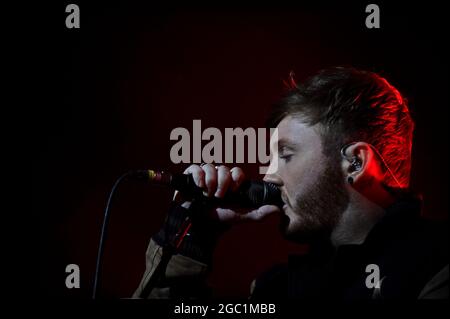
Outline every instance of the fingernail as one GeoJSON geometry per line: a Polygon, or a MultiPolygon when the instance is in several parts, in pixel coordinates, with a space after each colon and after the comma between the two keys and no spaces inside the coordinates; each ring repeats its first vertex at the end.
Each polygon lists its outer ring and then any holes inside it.
{"type": "Polygon", "coordinates": [[[218,190],[216,191],[214,196],[219,198],[222,197],[222,189],[218,188],[220,189],[216,189],[218,190]]]}

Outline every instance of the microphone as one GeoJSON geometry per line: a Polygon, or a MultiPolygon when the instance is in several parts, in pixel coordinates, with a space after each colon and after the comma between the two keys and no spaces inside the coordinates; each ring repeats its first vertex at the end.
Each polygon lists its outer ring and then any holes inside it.
{"type": "Polygon", "coordinates": [[[164,171],[144,170],[137,170],[130,173],[129,177],[139,180],[149,181],[153,184],[167,186],[180,192],[184,195],[188,197],[207,200],[218,206],[236,206],[244,208],[256,208],[265,205],[275,205],[282,208],[283,204],[281,197],[281,190],[274,184],[269,182],[248,180],[244,181],[235,192],[228,191],[223,198],[207,197],[203,195],[203,190],[196,185],[191,174],[172,174],[164,171]]]}

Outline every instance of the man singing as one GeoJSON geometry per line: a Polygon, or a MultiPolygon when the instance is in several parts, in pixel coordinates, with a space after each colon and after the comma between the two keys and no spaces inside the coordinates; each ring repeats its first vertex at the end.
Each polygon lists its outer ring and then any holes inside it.
{"type": "MultiPolygon", "coordinates": [[[[194,222],[178,251],[170,260],[163,274],[150,289],[146,288],[161,258],[162,248],[175,235],[186,216],[191,203],[177,195],[162,230],[151,239],[146,255],[147,268],[134,297],[147,298],[209,297],[210,290],[205,283],[208,272],[212,266],[212,255],[219,236],[236,222],[259,220],[270,214],[279,214],[281,218],[281,232],[289,240],[310,245],[307,255],[290,256],[288,264],[271,268],[252,283],[250,298],[256,300],[266,298],[328,298],[334,300],[373,299],[435,299],[448,298],[448,252],[447,223],[436,224],[421,218],[421,200],[409,190],[412,140],[414,124],[405,101],[397,90],[383,78],[374,73],[348,68],[332,68],[318,73],[301,85],[294,83],[284,98],[276,106],[270,118],[269,127],[278,127],[278,165],[275,171],[265,176],[264,180],[276,184],[282,192],[283,208],[267,205],[251,211],[235,210],[216,206],[194,222]]],[[[241,168],[207,165],[192,165],[184,172],[192,175],[197,186],[204,188],[206,196],[222,198],[227,191],[235,191],[246,178],[241,168]]]]}

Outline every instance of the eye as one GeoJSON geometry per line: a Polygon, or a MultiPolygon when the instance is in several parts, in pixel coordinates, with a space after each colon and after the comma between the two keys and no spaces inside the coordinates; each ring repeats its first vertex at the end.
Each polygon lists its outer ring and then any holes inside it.
{"type": "Polygon", "coordinates": [[[289,162],[291,159],[293,155],[294,154],[283,154],[285,155],[281,155],[278,157],[286,162],[289,162]]]}

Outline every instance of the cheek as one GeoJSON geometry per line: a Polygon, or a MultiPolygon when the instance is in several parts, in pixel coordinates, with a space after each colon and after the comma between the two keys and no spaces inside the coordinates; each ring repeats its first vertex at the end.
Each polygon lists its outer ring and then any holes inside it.
{"type": "Polygon", "coordinates": [[[302,196],[302,194],[306,193],[312,186],[316,184],[319,177],[322,171],[322,165],[320,161],[313,161],[312,159],[307,163],[304,162],[300,163],[292,163],[292,165],[286,165],[283,168],[283,180],[285,192],[289,199],[291,204],[295,205],[295,199],[302,196]]]}

